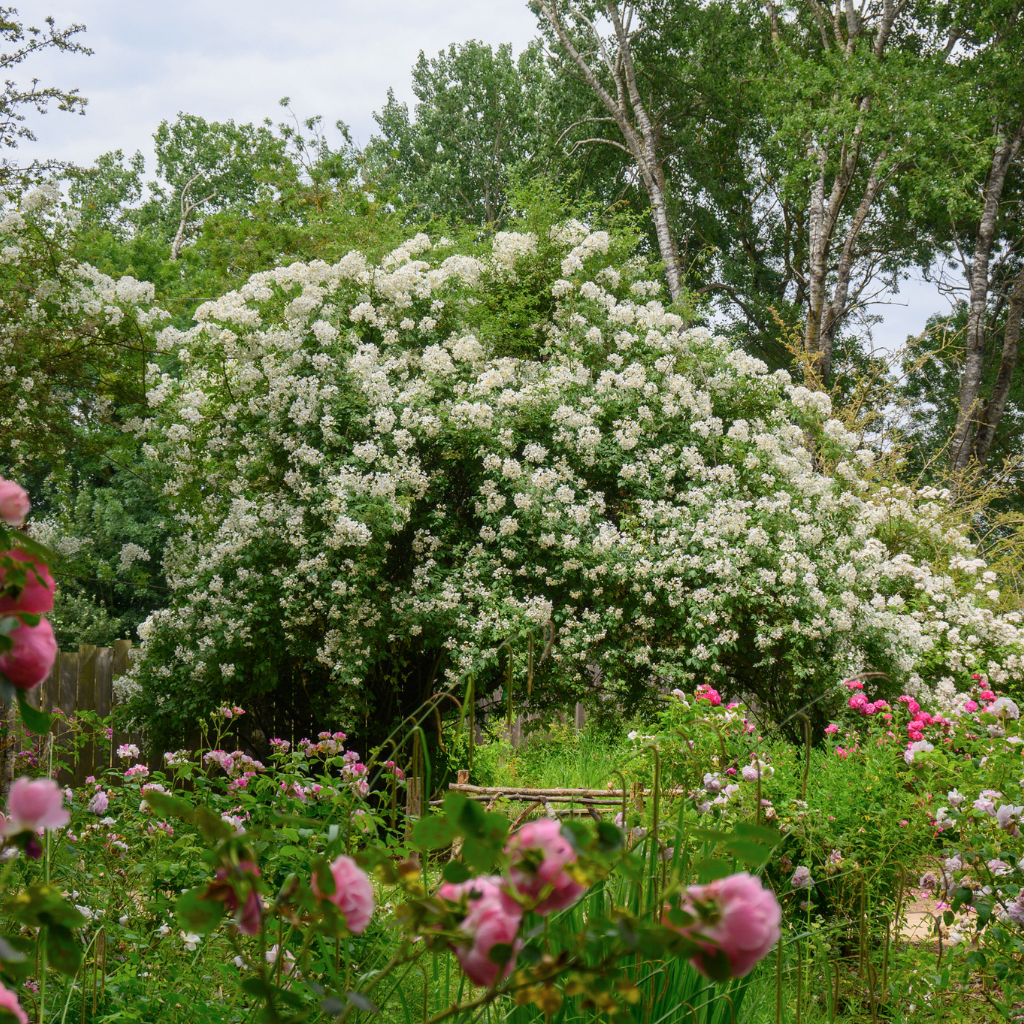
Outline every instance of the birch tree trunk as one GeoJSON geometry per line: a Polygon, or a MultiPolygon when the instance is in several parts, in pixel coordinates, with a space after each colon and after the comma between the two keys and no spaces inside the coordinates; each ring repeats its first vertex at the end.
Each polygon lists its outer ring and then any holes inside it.
{"type": "MultiPolygon", "coordinates": [[[[990,289],[990,260],[998,223],[1000,205],[1008,173],[1020,150],[1024,134],[1024,121],[1012,136],[1004,135],[993,154],[991,169],[985,184],[983,209],[975,239],[973,259],[969,277],[969,309],[966,333],[964,362],[958,399],[957,422],[950,446],[950,467],[955,476],[964,474],[976,459],[976,452],[981,450],[972,442],[981,417],[981,386],[988,344],[987,318],[990,289]]],[[[998,423],[994,409],[985,415],[993,436],[998,423]]],[[[991,435],[984,447],[986,457],[991,445],[991,435]]]]}
{"type": "Polygon", "coordinates": [[[611,25],[614,35],[614,52],[609,49],[595,24],[578,5],[564,0],[538,0],[538,9],[551,26],[562,48],[600,100],[621,133],[623,144],[604,139],[588,139],[583,142],[611,144],[628,153],[633,159],[649,199],[656,236],[672,301],[678,300],[682,292],[682,273],[678,248],[669,218],[666,183],[663,166],[658,154],[658,132],[639,90],[631,46],[633,7],[629,5],[610,2],[603,5],[603,12],[611,25]],[[611,79],[615,92],[614,97],[601,81],[596,69],[599,65],[575,45],[571,28],[583,31],[593,45],[593,56],[599,58],[611,79]]]}

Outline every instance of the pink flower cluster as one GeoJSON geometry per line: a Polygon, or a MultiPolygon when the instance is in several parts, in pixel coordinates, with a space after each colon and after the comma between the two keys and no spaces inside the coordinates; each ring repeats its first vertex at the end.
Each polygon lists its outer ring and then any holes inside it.
{"type": "MultiPolygon", "coordinates": [[[[693,922],[683,927],[673,926],[667,918],[665,923],[695,940],[703,951],[690,961],[699,972],[708,976],[706,958],[723,955],[728,959],[731,977],[744,977],[764,957],[781,937],[781,908],[772,891],[763,887],[758,879],[745,871],[708,884],[688,886],[678,908],[693,916],[693,922]]],[[[807,884],[801,876],[799,884],[807,884]]]]}
{"type": "Polygon", "coordinates": [[[366,873],[362,871],[351,857],[343,855],[335,859],[330,866],[330,871],[334,884],[334,893],[323,893],[319,891],[316,875],[311,878],[312,890],[318,898],[333,903],[343,915],[349,932],[357,935],[363,932],[371,920],[375,905],[372,886],[366,873]]]}
{"type": "Polygon", "coordinates": [[[722,699],[718,691],[713,688],[708,684],[702,684],[695,690],[695,700],[706,700],[711,706],[717,706],[722,703],[722,699]]]}
{"type": "MultiPolygon", "coordinates": [[[[57,655],[57,643],[50,623],[44,617],[34,624],[25,621],[25,616],[43,616],[52,610],[56,584],[47,566],[37,558],[21,548],[16,547],[6,551],[0,549],[0,618],[12,616],[18,619],[18,625],[6,635],[12,646],[0,655],[0,673],[17,689],[31,689],[43,681],[49,674],[57,655]]],[[[12,527],[21,527],[31,506],[27,494],[17,483],[0,478],[0,521],[12,527]]]]}
{"type": "Polygon", "coordinates": [[[523,942],[517,937],[524,909],[505,891],[503,879],[497,876],[483,876],[459,883],[444,883],[438,891],[438,897],[461,906],[465,900],[466,912],[458,928],[465,938],[452,943],[452,947],[463,971],[474,984],[489,987],[508,977],[514,968],[516,955],[523,942]],[[495,945],[506,945],[512,947],[512,954],[502,966],[489,957],[495,945]]]}

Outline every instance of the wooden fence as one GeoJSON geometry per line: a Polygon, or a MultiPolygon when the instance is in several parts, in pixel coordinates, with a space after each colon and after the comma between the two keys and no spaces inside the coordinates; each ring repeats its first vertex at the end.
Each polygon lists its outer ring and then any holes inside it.
{"type": "MultiPolygon", "coordinates": [[[[54,760],[68,760],[67,753],[76,730],[67,724],[68,719],[83,711],[93,712],[102,718],[110,715],[114,702],[113,681],[126,671],[130,663],[132,642],[117,639],[112,647],[100,647],[84,644],[80,645],[77,652],[59,652],[49,676],[38,686],[29,691],[28,699],[33,706],[48,713],[59,711],[63,714],[51,728],[54,760]]],[[[115,734],[108,738],[97,737],[85,743],[74,758],[72,769],[61,771],[58,777],[62,784],[82,784],[86,777],[114,764],[114,750],[118,744],[131,741],[130,736],[115,734]]],[[[33,740],[29,738],[21,745],[27,750],[33,740]]],[[[41,754],[43,744],[35,743],[41,754]]]]}

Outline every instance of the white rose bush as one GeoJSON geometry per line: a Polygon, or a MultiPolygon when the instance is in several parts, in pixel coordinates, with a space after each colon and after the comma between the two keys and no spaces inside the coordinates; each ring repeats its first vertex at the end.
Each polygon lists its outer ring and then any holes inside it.
{"type": "Polygon", "coordinates": [[[526,636],[557,635],[536,678],[537,701],[563,702],[597,688],[619,706],[639,707],[657,687],[709,685],[750,700],[764,718],[782,721],[805,706],[819,734],[843,696],[840,680],[861,672],[882,672],[896,694],[905,690],[942,707],[963,700],[972,671],[1009,685],[1022,674],[1020,614],[998,612],[999,594],[963,530],[950,526],[946,493],[898,487],[874,476],[871,453],[834,417],[829,401],[665,309],[657,282],[619,236],[571,222],[532,232],[505,232],[461,246],[420,233],[376,263],[353,251],[336,264],[295,264],[255,275],[238,290],[198,307],[194,327],[159,332],[148,374],[149,415],[133,420],[178,527],[164,559],[171,599],[140,628],[143,654],[122,685],[131,710],[177,729],[222,700],[282,688],[316,694],[320,709],[355,722],[374,712],[388,720],[471,673],[499,678],[499,648],[514,647],[513,690],[526,681],[526,636]],[[529,284],[534,323],[516,317],[515,297],[529,284]]]}

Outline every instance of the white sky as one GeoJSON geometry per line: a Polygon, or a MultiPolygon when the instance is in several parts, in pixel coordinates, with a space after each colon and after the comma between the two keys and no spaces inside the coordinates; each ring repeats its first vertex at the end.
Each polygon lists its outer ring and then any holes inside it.
{"type": "MultiPolygon", "coordinates": [[[[287,4],[275,0],[12,0],[25,23],[38,25],[51,13],[60,25],[83,22],[88,31],[80,38],[95,51],[94,56],[40,55],[22,65],[15,74],[20,83],[37,76],[43,84],[78,88],[89,100],[86,116],[78,117],[55,111],[32,122],[40,143],[22,148],[24,154],[91,164],[101,153],[120,148],[128,155],[140,148],[152,169],[151,136],[159,123],[184,111],[213,120],[244,122],[282,119],[278,100],[288,95],[299,118],[320,114],[329,126],[339,119],[349,124],[356,144],[365,144],[376,127],[371,114],[383,106],[389,86],[411,107],[410,70],[421,49],[431,56],[451,43],[475,38],[494,45],[511,41],[517,54],[538,31],[524,0],[291,0],[287,4]]],[[[892,349],[923,329],[928,316],[949,306],[930,285],[908,281],[891,305],[874,307],[885,319],[875,331],[875,344],[892,349]]]]}

